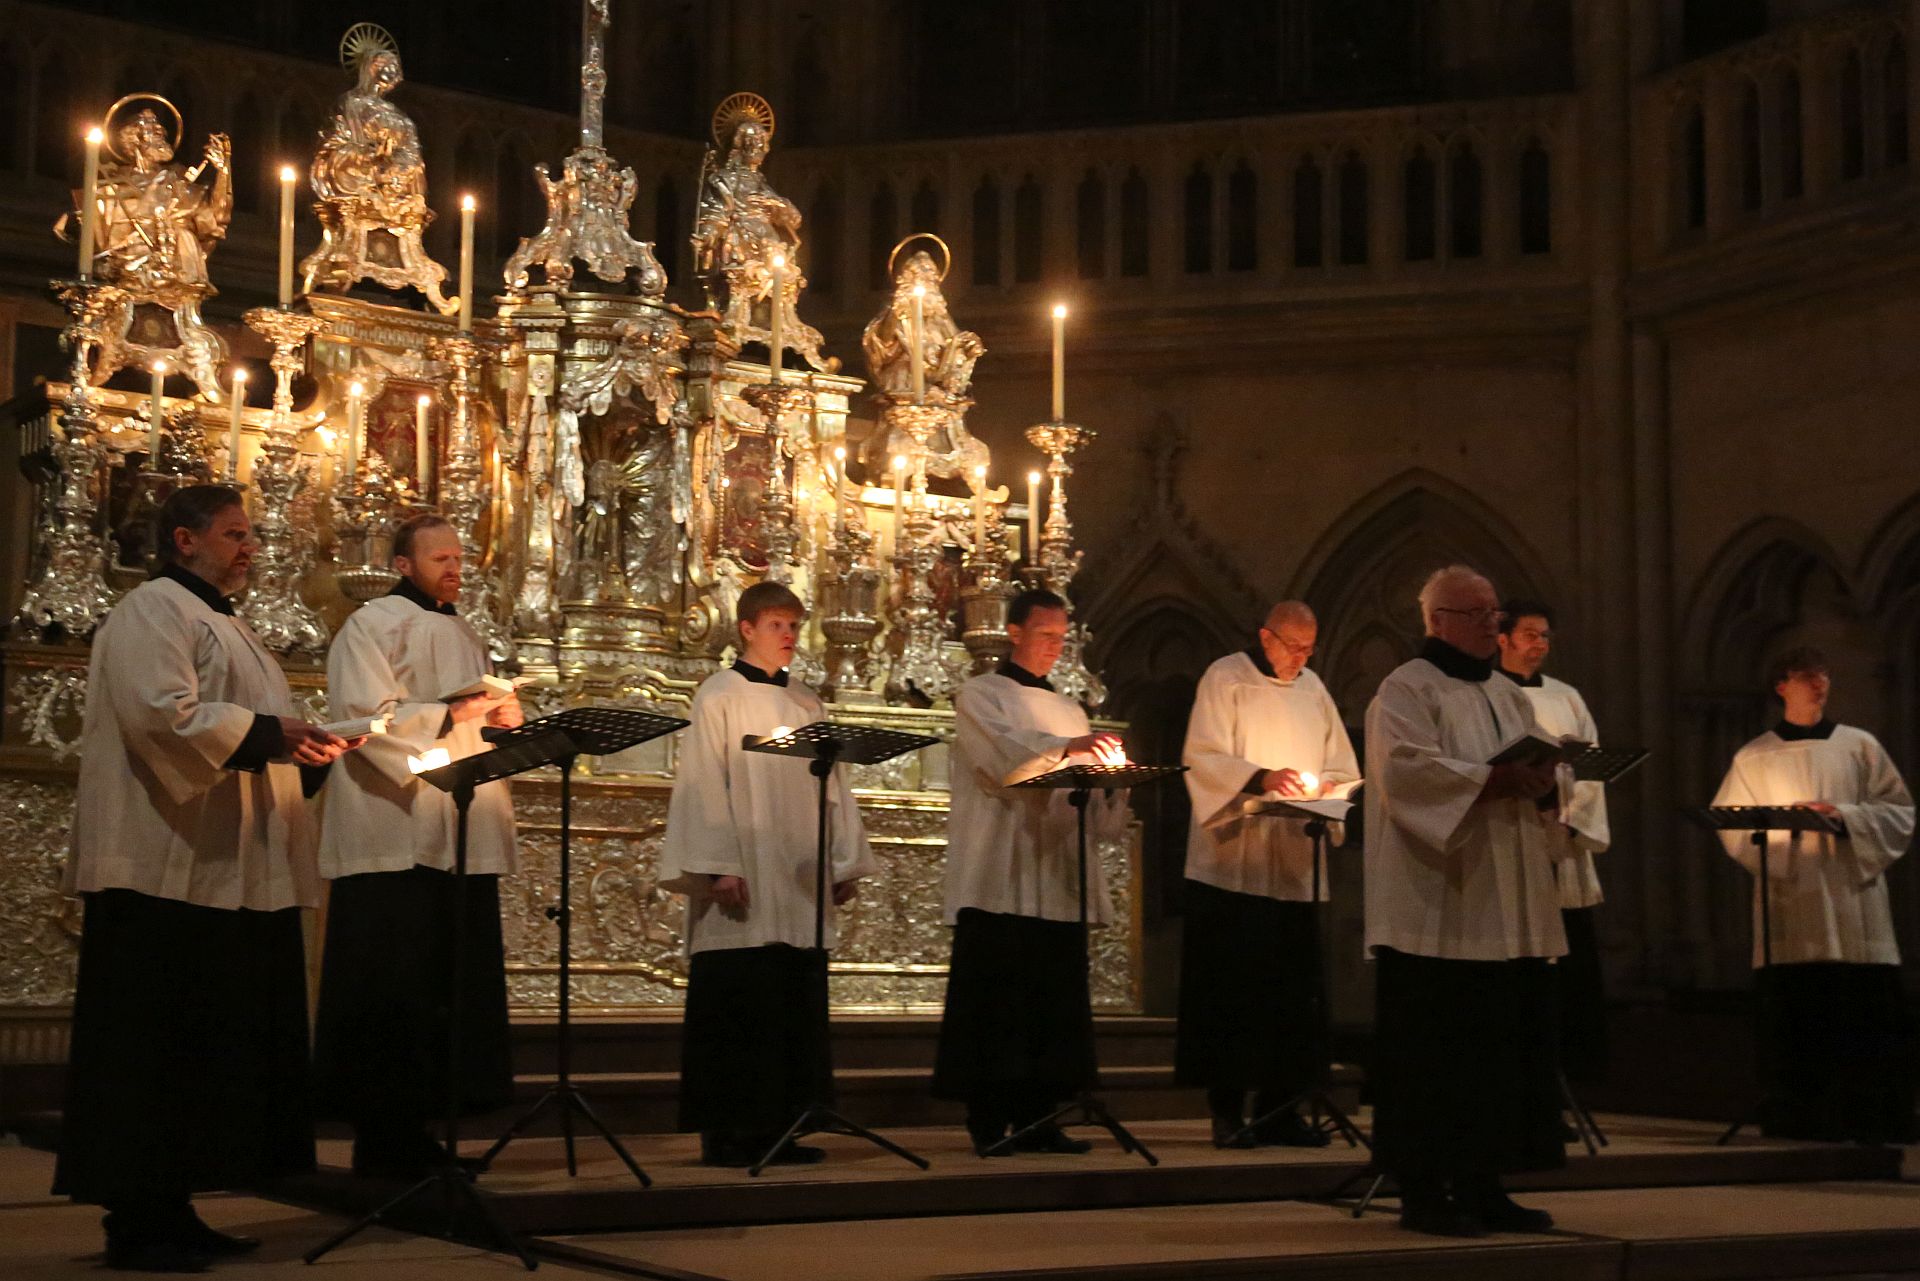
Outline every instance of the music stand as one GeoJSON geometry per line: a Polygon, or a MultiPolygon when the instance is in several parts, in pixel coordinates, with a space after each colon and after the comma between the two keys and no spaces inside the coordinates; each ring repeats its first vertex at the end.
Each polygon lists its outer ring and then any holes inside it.
{"type": "MultiPolygon", "coordinates": [[[[1076,832],[1078,920],[1082,944],[1082,959],[1091,989],[1090,935],[1087,900],[1087,805],[1094,787],[1106,790],[1127,789],[1186,771],[1186,766],[1154,766],[1128,763],[1120,765],[1067,765],[1012,785],[1019,789],[1065,790],[1077,816],[1076,832]]],[[[1138,1152],[1152,1167],[1159,1164],[1158,1158],[1114,1116],[1090,1088],[1081,1090],[1074,1100],[1000,1139],[979,1153],[985,1158],[1009,1149],[1024,1136],[1048,1125],[1097,1125],[1107,1130],[1126,1152],[1138,1152]]]]}
{"type": "MultiPolygon", "coordinates": [[[[818,784],[814,950],[818,953],[823,976],[827,965],[824,925],[828,888],[828,823],[830,779],[836,763],[875,764],[940,742],[939,738],[871,726],[822,720],[772,736],[746,736],[741,746],[745,751],[805,759],[818,784]]],[[[785,1149],[810,1134],[834,1134],[864,1139],[926,1170],[929,1162],[878,1133],[848,1119],[826,1103],[817,1100],[809,1104],[764,1155],[747,1172],[755,1178],[785,1149]]],[[[830,1018],[828,1010],[820,1011],[823,1020],[830,1018]]]]}
{"type": "Polygon", "coordinates": [[[429,1189],[440,1188],[447,1213],[446,1238],[452,1239],[462,1203],[486,1222],[495,1240],[515,1254],[529,1271],[539,1264],[504,1225],[475,1184],[475,1173],[463,1165],[458,1156],[460,1097],[460,1036],[465,938],[465,902],[469,810],[477,787],[567,758],[579,751],[569,733],[557,727],[538,727],[538,722],[503,736],[488,750],[418,774],[420,779],[451,794],[456,807],[454,915],[448,995],[449,1018],[445,1080],[444,1150],[437,1169],[304,1255],[309,1265],[362,1231],[381,1222],[388,1213],[429,1189]]]}
{"type": "Polygon", "coordinates": [[[1288,800],[1249,799],[1243,803],[1242,812],[1248,816],[1305,820],[1305,831],[1312,843],[1310,914],[1313,950],[1319,965],[1314,1032],[1318,1045],[1319,1081],[1267,1112],[1252,1119],[1233,1136],[1234,1141],[1244,1134],[1256,1134],[1263,1124],[1309,1101],[1314,1106],[1314,1130],[1322,1129],[1321,1112],[1325,1113],[1326,1123],[1352,1146],[1371,1147],[1355,1123],[1331,1098],[1330,1000],[1320,924],[1321,872],[1328,821],[1329,817],[1288,800]]]}
{"type": "Polygon", "coordinates": [[[571,958],[570,862],[571,778],[577,755],[605,756],[686,728],[686,719],[624,708],[578,706],[490,736],[495,746],[553,730],[564,732],[573,749],[555,762],[560,770],[559,902],[544,911],[558,926],[559,961],[558,1022],[555,1083],[509,1127],[479,1159],[479,1170],[487,1171],[496,1157],[551,1105],[559,1108],[568,1175],[578,1176],[573,1116],[579,1114],[598,1132],[644,1188],[652,1185],[649,1177],[571,1079],[570,998],[571,958]]]}
{"type": "Polygon", "coordinates": [[[1611,783],[1625,776],[1648,758],[1648,750],[1636,748],[1604,747],[1589,745],[1571,753],[1566,762],[1573,767],[1576,781],[1611,783]]]}
{"type": "MultiPolygon", "coordinates": [[[[1756,984],[1758,992],[1755,1008],[1756,1047],[1763,1067],[1763,1090],[1768,1089],[1773,1078],[1771,1041],[1773,1028],[1771,914],[1769,834],[1776,831],[1810,831],[1832,833],[1842,830],[1838,822],[1813,810],[1794,806],[1710,806],[1682,808],[1682,813],[1699,826],[1715,832],[1747,831],[1756,850],[1759,869],[1762,962],[1756,984]]],[[[1715,1142],[1724,1146],[1748,1123],[1758,1123],[1755,1114],[1764,1106],[1764,1101],[1735,1122],[1715,1142]]]]}

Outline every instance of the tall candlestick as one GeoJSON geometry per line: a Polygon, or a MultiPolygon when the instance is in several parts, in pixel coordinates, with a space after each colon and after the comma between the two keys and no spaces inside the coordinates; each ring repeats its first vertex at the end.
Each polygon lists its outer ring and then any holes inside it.
{"type": "Polygon", "coordinates": [[[771,380],[776,383],[782,381],[783,361],[783,307],[785,256],[776,252],[771,258],[771,291],[769,303],[769,336],[768,341],[770,357],[771,380]]]}
{"type": "Polygon", "coordinates": [[[428,493],[431,473],[428,416],[431,399],[427,394],[418,395],[416,403],[416,441],[415,480],[417,496],[424,502],[428,493]]]}
{"type": "Polygon", "coordinates": [[[972,507],[974,542],[974,553],[977,558],[985,554],[985,492],[987,469],[983,464],[975,468],[975,482],[972,495],[972,507]]]}
{"type": "Polygon", "coordinates": [[[344,481],[350,490],[357,480],[361,443],[363,383],[355,381],[350,384],[348,391],[348,419],[346,431],[344,481]]]}
{"type": "Polygon", "coordinates": [[[148,469],[157,470],[160,450],[161,432],[164,416],[164,382],[168,366],[166,360],[155,360],[151,367],[150,427],[148,445],[148,469]]]}
{"type": "Polygon", "coordinates": [[[924,403],[925,381],[923,341],[925,284],[915,284],[912,290],[909,344],[911,367],[911,387],[914,404],[924,403]]]}
{"type": "Polygon", "coordinates": [[[227,478],[230,482],[237,480],[242,430],[242,419],[247,371],[242,367],[237,367],[233,370],[230,395],[230,423],[228,447],[227,478]]]}
{"type": "Polygon", "coordinates": [[[102,129],[96,126],[88,129],[85,140],[82,202],[80,208],[81,219],[78,240],[78,276],[83,279],[90,279],[96,234],[99,151],[104,137],[102,129]]]}
{"type": "Polygon", "coordinates": [[[469,332],[472,327],[472,305],[475,202],[473,195],[463,195],[461,199],[461,241],[459,265],[459,287],[460,291],[458,329],[462,332],[469,332]]]}
{"type": "Polygon", "coordinates": [[[1030,564],[1039,565],[1040,513],[1040,493],[1041,473],[1037,471],[1029,471],[1028,478],[1029,493],[1027,518],[1028,530],[1028,542],[1027,555],[1030,564]]]}
{"type": "Polygon", "coordinates": [[[293,297],[294,229],[294,192],[297,173],[292,166],[283,165],[279,170],[280,190],[278,284],[278,299],[281,306],[289,306],[293,297]]]}
{"type": "Polygon", "coordinates": [[[1052,421],[1064,421],[1064,324],[1068,308],[1063,304],[1057,304],[1052,308],[1053,330],[1052,384],[1052,421]]]}

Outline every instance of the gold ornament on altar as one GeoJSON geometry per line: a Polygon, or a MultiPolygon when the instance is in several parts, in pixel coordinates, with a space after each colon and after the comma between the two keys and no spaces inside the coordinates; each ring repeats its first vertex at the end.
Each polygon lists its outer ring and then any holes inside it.
{"type": "Polygon", "coordinates": [[[388,288],[415,287],[443,316],[456,312],[459,302],[444,297],[441,287],[448,273],[426,254],[421,238],[434,216],[428,205],[425,165],[414,121],[387,97],[403,80],[400,57],[390,35],[374,24],[362,23],[349,30],[340,45],[341,64],[356,74],[356,85],[343,95],[314,160],[310,178],[323,235],[322,244],[301,263],[304,290],[311,293],[317,285],[343,292],[366,278],[388,288]]]}
{"type": "Polygon", "coordinates": [[[942,477],[969,476],[988,461],[988,449],[967,430],[963,417],[973,403],[968,394],[975,365],[986,350],[979,334],[957,327],[940,287],[952,260],[944,241],[930,233],[915,233],[896,244],[887,264],[894,279],[894,295],[863,331],[862,342],[880,409],[881,429],[876,436],[878,457],[904,453],[920,470],[942,477]],[[901,250],[924,239],[943,253],[939,266],[926,250],[916,250],[900,263],[901,250]]]}

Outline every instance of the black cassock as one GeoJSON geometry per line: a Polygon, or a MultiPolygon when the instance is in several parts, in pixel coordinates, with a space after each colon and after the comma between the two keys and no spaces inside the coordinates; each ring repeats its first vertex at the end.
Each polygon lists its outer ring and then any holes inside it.
{"type": "Polygon", "coordinates": [[[826,952],[771,943],[760,947],[703,950],[692,954],[683,1032],[679,1129],[767,1138],[781,1134],[811,1103],[830,1105],[833,1100],[826,952]]]}
{"type": "Polygon", "coordinates": [[[1186,914],[1175,1064],[1178,1085],[1258,1092],[1267,1097],[1259,1106],[1274,1106],[1313,1086],[1319,1079],[1326,1022],[1319,1006],[1319,957],[1314,946],[1313,905],[1230,891],[1189,879],[1184,886],[1186,914]]]}

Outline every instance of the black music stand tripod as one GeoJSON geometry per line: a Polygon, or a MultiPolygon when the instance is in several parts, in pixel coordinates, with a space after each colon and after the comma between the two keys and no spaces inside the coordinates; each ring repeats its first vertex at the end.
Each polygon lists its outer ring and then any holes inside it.
{"type": "Polygon", "coordinates": [[[1285,800],[1277,802],[1251,801],[1244,809],[1249,815],[1306,820],[1305,833],[1312,842],[1310,917],[1312,924],[1312,944],[1318,968],[1314,1033],[1317,1045],[1318,1081],[1248,1123],[1232,1137],[1236,1140],[1243,1134],[1257,1135],[1263,1124],[1289,1113],[1304,1103],[1312,1105],[1314,1130],[1328,1129],[1346,1140],[1350,1147],[1371,1147],[1355,1122],[1331,1098],[1330,1000],[1320,920],[1321,906],[1322,864],[1328,817],[1285,800]]]}
{"type": "MultiPolygon", "coordinates": [[[[1127,789],[1186,771],[1187,766],[1116,765],[1068,765],[1012,785],[1017,788],[1043,790],[1065,789],[1077,816],[1076,837],[1078,919],[1087,984],[1091,988],[1090,932],[1087,896],[1088,874],[1087,808],[1093,788],[1106,790],[1127,789]]],[[[1061,1107],[1000,1139],[980,1153],[984,1157],[1011,1150],[1016,1141],[1046,1126],[1093,1125],[1106,1129],[1125,1152],[1136,1152],[1153,1167],[1159,1164],[1158,1158],[1133,1134],[1089,1088],[1061,1107]]]]}
{"type": "Polygon", "coordinates": [[[571,1079],[571,920],[570,877],[571,777],[577,755],[606,756],[680,730],[690,723],[684,719],[624,708],[580,707],[543,717],[493,739],[495,743],[510,741],[511,736],[553,728],[566,732],[574,751],[556,762],[560,773],[560,825],[558,906],[549,906],[544,913],[557,924],[559,952],[556,1082],[522,1113],[478,1160],[482,1172],[549,1107],[559,1108],[568,1175],[578,1176],[574,1121],[576,1114],[601,1136],[644,1188],[652,1185],[649,1177],[571,1079]]]}
{"type": "MultiPolygon", "coordinates": [[[[940,742],[937,738],[871,726],[821,720],[780,734],[763,737],[748,736],[741,745],[746,751],[807,759],[818,789],[814,930],[814,946],[824,979],[828,960],[823,923],[829,891],[829,785],[836,763],[874,764],[940,742]]],[[[925,1170],[929,1162],[878,1133],[846,1118],[826,1102],[817,1100],[810,1103],[747,1173],[755,1178],[785,1149],[811,1134],[834,1134],[866,1140],[925,1170]]],[[[822,1022],[830,1022],[830,1009],[818,1010],[822,1022]]],[[[821,994],[824,1000],[826,987],[822,981],[821,994]]]]}
{"type": "Polygon", "coordinates": [[[434,1171],[304,1255],[309,1265],[424,1192],[439,1189],[446,1212],[445,1238],[453,1239],[461,1208],[469,1209],[486,1224],[497,1246],[516,1255],[528,1271],[539,1265],[503,1223],[475,1184],[475,1173],[459,1159],[460,1071],[460,1037],[465,939],[465,903],[469,811],[476,787],[571,757],[578,750],[568,732],[555,727],[537,728],[538,722],[501,736],[490,750],[420,773],[420,779],[451,794],[456,807],[454,919],[449,980],[449,1019],[445,1073],[444,1150],[434,1171]]]}
{"type": "MultiPolygon", "coordinates": [[[[1716,832],[1746,830],[1758,856],[1762,963],[1756,979],[1755,1026],[1758,1056],[1763,1067],[1763,1091],[1770,1090],[1773,1077],[1773,1032],[1777,1013],[1772,991],[1771,895],[1769,853],[1770,833],[1808,831],[1830,833],[1840,830],[1833,820],[1810,809],[1782,806],[1685,807],[1682,812],[1700,826],[1716,832]]],[[[1746,1125],[1759,1125],[1759,1115],[1768,1100],[1764,1098],[1716,1139],[1716,1145],[1726,1145],[1746,1125]]]]}

